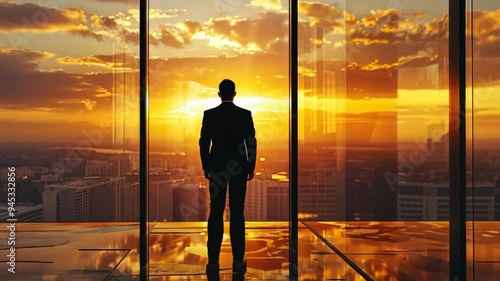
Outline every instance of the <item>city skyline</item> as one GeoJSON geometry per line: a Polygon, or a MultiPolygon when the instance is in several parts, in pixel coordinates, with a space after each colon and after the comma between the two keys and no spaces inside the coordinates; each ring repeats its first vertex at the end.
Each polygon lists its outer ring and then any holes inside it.
{"type": "MultiPolygon", "coordinates": [[[[114,122],[115,135],[107,134],[105,139],[116,144],[129,142],[138,146],[138,100],[134,90],[138,88],[138,40],[137,3],[130,1],[107,2],[96,0],[84,3],[64,2],[50,8],[41,2],[1,1],[0,12],[13,13],[20,17],[4,17],[5,24],[0,39],[0,61],[16,67],[0,75],[6,82],[6,94],[1,96],[0,116],[1,138],[4,143],[60,142],[73,143],[85,137],[82,131],[98,128],[101,122],[114,122]],[[12,74],[29,79],[30,83],[12,78],[12,74]],[[80,47],[63,48],[68,40],[80,47]],[[31,17],[36,24],[29,24],[31,17]]],[[[283,1],[254,1],[223,9],[202,1],[198,4],[151,1],[150,6],[151,33],[150,44],[150,117],[151,143],[162,143],[166,133],[176,141],[194,142],[198,136],[203,110],[217,105],[216,86],[223,77],[232,77],[237,83],[236,103],[253,111],[258,137],[265,138],[275,124],[281,124],[277,131],[288,128],[288,42],[287,7],[283,1]],[[227,65],[239,66],[237,72],[227,65]],[[180,123],[185,129],[176,131],[180,123]]],[[[312,93],[303,89],[298,92],[302,116],[308,110],[322,110],[315,103],[331,104],[335,108],[327,114],[337,120],[373,121],[383,125],[388,114],[397,114],[398,143],[424,139],[428,123],[448,122],[448,89],[429,78],[445,74],[439,61],[446,53],[440,53],[428,40],[446,40],[444,29],[447,25],[446,5],[406,4],[403,0],[399,8],[384,8],[370,2],[369,7],[301,1],[300,6],[300,21],[299,36],[306,44],[299,48],[301,64],[298,75],[314,78],[316,71],[309,63],[321,57],[326,70],[335,72],[334,96],[329,98],[319,97],[314,88],[312,93]],[[364,77],[376,77],[388,71],[398,72],[396,98],[388,96],[386,86],[368,83],[364,77]],[[312,27],[320,27],[324,30],[322,38],[313,38],[312,27]],[[324,48],[325,55],[317,57],[314,47],[324,48]],[[416,84],[412,81],[416,73],[423,78],[416,84]],[[364,92],[355,91],[361,85],[364,92]]],[[[494,127],[500,115],[500,111],[491,105],[500,102],[497,91],[499,77],[488,70],[500,64],[499,54],[492,47],[497,39],[493,35],[500,27],[490,22],[500,11],[484,2],[475,6],[475,64],[468,67],[474,67],[475,139],[494,139],[500,137],[494,127]]],[[[273,136],[276,143],[287,143],[287,134],[273,136]]]]}

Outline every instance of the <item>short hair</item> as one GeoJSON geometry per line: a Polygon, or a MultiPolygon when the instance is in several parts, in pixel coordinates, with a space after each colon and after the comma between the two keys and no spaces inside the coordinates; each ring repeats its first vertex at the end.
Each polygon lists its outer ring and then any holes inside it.
{"type": "Polygon", "coordinates": [[[222,99],[227,100],[231,99],[232,98],[235,91],[235,84],[232,80],[228,79],[225,79],[221,81],[219,85],[219,92],[222,99]]]}

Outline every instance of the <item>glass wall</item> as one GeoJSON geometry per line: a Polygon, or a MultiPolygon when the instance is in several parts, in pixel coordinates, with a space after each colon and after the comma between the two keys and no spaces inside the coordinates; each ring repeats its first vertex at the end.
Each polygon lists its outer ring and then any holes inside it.
{"type": "Polygon", "coordinates": [[[468,248],[468,280],[494,280],[498,275],[500,256],[498,252],[500,227],[497,222],[500,218],[499,191],[500,184],[499,177],[499,160],[500,153],[498,124],[500,99],[498,92],[500,85],[497,69],[500,65],[500,43],[498,33],[500,26],[496,20],[500,14],[500,4],[493,1],[469,1],[470,7],[468,15],[469,23],[467,46],[469,50],[467,63],[468,85],[468,120],[469,124],[467,137],[468,147],[468,186],[467,190],[468,248]]]}
{"type": "Polygon", "coordinates": [[[346,197],[348,222],[355,221],[347,232],[348,255],[373,278],[393,278],[415,280],[445,280],[448,276],[448,231],[449,209],[448,123],[449,119],[448,62],[448,2],[422,1],[417,3],[410,1],[382,2],[365,1],[361,3],[348,3],[347,10],[355,16],[353,23],[348,29],[347,96],[347,111],[349,115],[346,127],[347,151],[346,197]]]}
{"type": "MultiPolygon", "coordinates": [[[[288,252],[282,238],[288,235],[288,159],[289,76],[288,3],[260,1],[200,1],[150,1],[149,22],[149,166],[149,221],[154,224],[150,239],[150,267],[158,274],[179,274],[186,271],[200,273],[199,265],[207,263],[207,222],[210,204],[210,190],[202,168],[199,143],[204,111],[221,105],[218,84],[225,78],[233,80],[236,85],[235,105],[251,111],[257,138],[257,160],[254,179],[247,182],[246,198],[244,210],[247,230],[246,246],[249,252],[255,251],[248,263],[249,268],[259,267],[263,259],[274,258],[263,274],[283,274],[285,263],[281,260],[288,260],[288,252]]],[[[230,238],[228,224],[230,219],[229,198],[232,189],[228,189],[224,218],[226,225],[220,258],[221,267],[231,267],[230,238]]],[[[226,126],[222,121],[218,126],[226,126]]]]}
{"type": "Polygon", "coordinates": [[[9,216],[8,206],[16,210],[14,216],[20,222],[36,221],[53,222],[139,221],[138,184],[128,175],[138,171],[139,130],[138,109],[138,37],[128,32],[137,28],[138,1],[123,3],[84,1],[1,1],[0,6],[1,19],[0,30],[0,63],[3,67],[0,71],[2,90],[0,97],[0,164],[1,170],[0,215],[3,221],[9,216]],[[14,170],[13,184],[8,185],[8,167],[14,170]]]}
{"type": "MultiPolygon", "coordinates": [[[[306,221],[321,221],[307,223],[325,237],[370,277],[376,279],[427,280],[445,280],[448,276],[448,223],[449,217],[448,182],[448,113],[449,109],[448,74],[448,7],[446,2],[421,1],[417,3],[410,1],[370,1],[321,4],[303,1],[302,5],[314,18],[316,28],[312,31],[314,51],[309,57],[313,62],[309,68],[304,66],[308,58],[304,55],[299,73],[303,74],[301,94],[303,110],[301,132],[303,146],[300,155],[299,190],[309,195],[299,197],[299,212],[306,221]],[[317,207],[326,202],[327,216],[322,216],[319,210],[307,211],[305,203],[310,201],[317,207]],[[307,151],[308,139],[318,141],[307,151]],[[305,192],[308,185],[316,186],[314,192],[305,192]],[[310,164],[304,160],[316,157],[310,164]],[[308,111],[308,107],[314,108],[318,112],[308,111]]],[[[348,279],[361,277],[350,274],[351,268],[347,272],[348,279]]],[[[308,40],[299,40],[308,47],[308,40]]]]}

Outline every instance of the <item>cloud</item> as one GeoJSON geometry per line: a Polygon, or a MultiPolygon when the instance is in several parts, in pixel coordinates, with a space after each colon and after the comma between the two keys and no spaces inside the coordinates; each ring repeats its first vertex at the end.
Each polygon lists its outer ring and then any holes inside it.
{"type": "MultiPolygon", "coordinates": [[[[442,64],[448,55],[448,42],[447,38],[448,22],[448,15],[444,14],[440,17],[428,19],[423,13],[403,14],[397,9],[388,9],[384,10],[370,10],[370,15],[354,19],[352,24],[347,24],[346,40],[337,44],[334,48],[346,49],[346,59],[349,70],[361,74],[360,79],[366,76],[375,75],[381,71],[396,71],[401,68],[416,67],[423,67],[435,64],[442,64]]],[[[435,75],[448,75],[443,72],[435,75]]]]}
{"type": "Polygon", "coordinates": [[[115,17],[111,16],[111,17],[104,16],[92,15],[91,18],[92,23],[96,26],[105,28],[110,29],[115,29],[118,25],[117,20],[116,22],[115,17]]]}
{"type": "MultiPolygon", "coordinates": [[[[157,25],[155,29],[150,32],[149,37],[149,44],[155,46],[163,45],[175,48],[181,48],[190,43],[192,38],[200,31],[203,29],[200,23],[189,20],[184,20],[186,21],[175,24],[169,24],[157,25]]],[[[128,43],[137,44],[139,43],[139,30],[125,27],[120,30],[120,33],[122,38],[128,43]]]]}
{"type": "MultiPolygon", "coordinates": [[[[0,103],[2,108],[22,110],[41,108],[50,108],[55,111],[64,112],[78,112],[83,109],[90,110],[95,110],[98,106],[101,110],[105,110],[105,105],[111,102],[106,100],[107,93],[111,91],[112,87],[112,73],[106,73],[78,74],[69,73],[62,71],[43,71],[39,69],[39,65],[46,60],[52,58],[53,54],[38,51],[24,50],[0,49],[0,64],[13,66],[7,69],[2,67],[0,78],[0,83],[2,86],[2,95],[0,95],[0,103]]],[[[104,60],[107,56],[97,56],[104,60]]]]}
{"type": "Polygon", "coordinates": [[[474,20],[473,23],[474,47],[474,54],[481,57],[493,57],[497,58],[500,57],[500,22],[497,20],[500,16],[500,10],[496,10],[494,11],[475,11],[472,15],[474,20]]]}
{"type": "MultiPolygon", "coordinates": [[[[186,13],[187,9],[171,9],[167,10],[155,9],[149,9],[149,18],[150,20],[157,19],[163,19],[177,17],[182,14],[186,13]]],[[[139,20],[139,9],[132,8],[134,9],[129,9],[128,12],[132,17],[134,19],[138,22],[139,20]]]]}
{"type": "Polygon", "coordinates": [[[139,62],[138,58],[127,55],[124,62],[121,55],[92,55],[90,56],[75,58],[66,56],[58,58],[56,62],[63,64],[83,65],[92,66],[90,65],[103,67],[108,69],[123,70],[137,70],[139,67],[139,62]]]}
{"type": "Polygon", "coordinates": [[[435,18],[429,21],[425,16],[420,13],[416,13],[409,15],[402,15],[400,10],[393,9],[375,10],[370,11],[370,16],[363,17],[357,20],[348,28],[347,33],[348,41],[353,44],[360,44],[367,46],[374,44],[400,44],[420,42],[430,42],[447,39],[448,25],[448,15],[444,14],[439,18],[435,18]]]}
{"type": "Polygon", "coordinates": [[[190,20],[185,20],[184,22],[178,23],[174,25],[172,24],[158,25],[156,28],[159,35],[156,39],[161,43],[165,45],[170,46],[177,48],[181,48],[185,45],[190,43],[193,36],[202,29],[201,24],[190,20]]]}
{"type": "Polygon", "coordinates": [[[325,3],[313,2],[299,2],[299,12],[300,12],[310,17],[318,19],[328,19],[332,18],[335,19],[339,19],[343,17],[343,12],[339,9],[334,6],[325,3]]]}
{"type": "Polygon", "coordinates": [[[212,46],[223,48],[228,46],[237,49],[246,50],[244,49],[262,50],[266,50],[278,41],[283,40],[288,37],[288,17],[287,13],[275,12],[268,12],[261,14],[260,18],[247,19],[236,17],[211,18],[205,25],[205,31],[210,38],[215,42],[212,46]]]}
{"type": "Polygon", "coordinates": [[[55,8],[44,7],[30,2],[21,4],[17,4],[13,2],[0,2],[0,32],[17,32],[22,31],[37,32],[52,32],[64,30],[70,30],[71,31],[80,30],[82,25],[87,23],[86,13],[82,10],[78,8],[70,8],[62,10],[59,10],[55,8]]]}
{"type": "Polygon", "coordinates": [[[356,62],[348,62],[348,70],[362,70],[367,71],[386,70],[390,70],[397,69],[403,67],[410,67],[427,66],[436,62],[437,58],[437,55],[433,57],[425,56],[414,56],[398,57],[398,61],[393,63],[383,63],[378,59],[371,62],[367,64],[362,65],[356,62]]]}
{"type": "Polygon", "coordinates": [[[46,59],[50,58],[54,56],[54,54],[46,52],[36,51],[32,51],[25,49],[0,49],[0,65],[9,66],[0,68],[0,73],[17,73],[34,72],[37,68],[40,63],[46,59]]]}
{"type": "MultiPolygon", "coordinates": [[[[212,18],[206,22],[202,23],[190,20],[174,23],[160,24],[150,30],[149,43],[153,46],[169,46],[175,48],[182,48],[191,43],[194,38],[208,40],[208,46],[225,50],[236,50],[242,53],[248,52],[275,51],[282,48],[288,37],[288,14],[280,12],[265,12],[257,18],[249,19],[233,17],[212,18]]],[[[129,43],[135,44],[139,44],[139,32],[138,28],[122,26],[119,30],[119,36],[129,43]]]]}
{"type": "MultiPolygon", "coordinates": [[[[79,8],[69,8],[62,10],[54,8],[41,6],[31,2],[19,4],[12,2],[0,2],[0,31],[5,33],[12,46],[27,42],[30,37],[21,35],[18,32],[36,32],[40,33],[57,32],[65,31],[69,33],[91,38],[100,41],[111,36],[106,30],[93,30],[89,28],[87,19],[88,15],[85,11],[79,8]]],[[[94,26],[111,29],[116,27],[116,23],[112,17],[90,16],[94,26]]]]}
{"type": "Polygon", "coordinates": [[[343,30],[345,26],[344,21],[344,15],[347,17],[351,17],[352,15],[346,12],[344,12],[334,6],[325,3],[313,2],[299,2],[299,12],[307,16],[308,17],[307,21],[310,26],[320,26],[325,29],[325,33],[333,31],[336,29],[343,30]]]}
{"type": "Polygon", "coordinates": [[[283,8],[280,0],[252,0],[249,4],[249,6],[253,7],[262,8],[266,10],[282,10],[283,8]]]}
{"type": "Polygon", "coordinates": [[[93,110],[96,105],[97,105],[97,101],[93,100],[86,99],[82,100],[76,99],[73,99],[69,100],[61,100],[56,103],[61,104],[83,104],[88,111],[93,110]]]}

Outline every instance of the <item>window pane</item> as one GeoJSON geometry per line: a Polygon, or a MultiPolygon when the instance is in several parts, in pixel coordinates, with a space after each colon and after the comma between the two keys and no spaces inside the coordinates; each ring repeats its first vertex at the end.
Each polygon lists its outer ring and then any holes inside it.
{"type": "MultiPolygon", "coordinates": [[[[324,41],[316,39],[316,54],[313,60],[326,62],[311,65],[315,67],[304,81],[310,81],[312,86],[329,81],[328,70],[336,73],[335,82],[310,100],[311,106],[318,106],[318,111],[335,112],[332,119],[328,118],[328,113],[307,115],[308,94],[304,90],[304,147],[307,146],[307,133],[316,131],[328,145],[317,143],[310,152],[301,154],[304,159],[317,154],[330,159],[326,169],[333,169],[331,178],[328,183],[335,196],[329,200],[332,218],[319,219],[331,222],[315,223],[314,227],[325,232],[325,236],[367,274],[375,279],[410,278],[417,280],[445,280],[448,276],[448,98],[448,7],[446,2],[422,1],[416,3],[409,1],[352,1],[345,4],[328,5],[324,18],[315,21],[317,25],[333,24],[336,16],[343,15],[345,22],[330,38],[324,41]],[[330,105],[320,99],[320,95],[327,95],[333,89],[335,103],[330,105]],[[320,52],[329,42],[333,48],[324,55],[320,52]],[[341,58],[342,51],[337,49],[344,49],[345,56],[341,58]],[[330,150],[319,150],[330,145],[330,150]]],[[[319,179],[320,161],[312,161],[310,170],[316,170],[315,178],[319,179]]],[[[312,176],[308,169],[302,169],[303,176],[312,176]]],[[[302,182],[310,185],[315,182],[312,178],[302,182]]],[[[315,198],[321,203],[316,190],[315,198]]]]}
{"type": "Polygon", "coordinates": [[[348,255],[373,278],[400,278],[407,276],[419,280],[443,280],[448,278],[448,181],[448,38],[448,2],[422,1],[417,3],[410,1],[384,2],[360,1],[348,3],[347,11],[353,15],[353,20],[347,31],[347,84],[346,167],[347,202],[348,238],[348,255]],[[361,255],[368,252],[371,256],[361,255]]]}
{"type": "Polygon", "coordinates": [[[132,13],[138,9],[138,1],[129,1],[125,4],[99,3],[88,1],[1,1],[0,10],[3,15],[11,15],[2,18],[0,45],[0,62],[3,67],[0,73],[2,88],[0,102],[1,176],[0,203],[7,204],[7,167],[16,167],[16,187],[15,198],[18,221],[43,221],[47,222],[66,221],[138,221],[138,207],[137,186],[130,183],[126,174],[138,169],[138,37],[128,37],[124,30],[134,30],[138,24],[132,13]]]}
{"type": "MultiPolygon", "coordinates": [[[[288,256],[286,235],[288,230],[288,135],[289,104],[288,5],[275,1],[159,1],[150,1],[149,116],[149,142],[150,146],[149,163],[149,221],[157,223],[150,237],[150,266],[162,272],[168,264],[172,265],[167,274],[185,273],[186,268],[197,274],[207,261],[207,223],[210,201],[209,182],[204,177],[200,155],[199,141],[204,111],[218,106],[222,103],[218,95],[218,84],[227,77],[236,83],[235,105],[251,111],[256,132],[257,146],[255,176],[247,185],[244,213],[246,224],[246,242],[249,272],[253,269],[263,270],[263,275],[257,278],[283,278],[289,271],[285,267],[288,256]],[[170,255],[159,249],[169,249],[170,255]],[[176,244],[169,242],[175,239],[180,242],[176,244]]],[[[221,268],[231,267],[232,259],[229,226],[230,219],[229,198],[231,191],[230,187],[227,193],[224,215],[225,227],[220,258],[221,268]]],[[[225,119],[216,124],[221,127],[235,125],[233,121],[225,119]]],[[[226,170],[214,176],[221,182],[230,171],[226,170]]]]}
{"type": "Polygon", "coordinates": [[[472,1],[472,19],[468,35],[468,48],[469,46],[467,72],[472,79],[468,80],[468,139],[468,172],[467,213],[469,234],[468,239],[474,242],[467,246],[469,267],[468,274],[469,280],[486,280],[495,279],[500,269],[498,265],[500,257],[493,249],[499,245],[499,234],[500,226],[498,222],[500,215],[499,195],[498,190],[500,186],[498,167],[500,156],[498,121],[500,117],[500,97],[498,93],[500,82],[497,70],[500,66],[500,41],[497,35],[499,28],[498,21],[491,21],[492,18],[497,18],[500,13],[500,3],[493,1],[472,1]]]}

